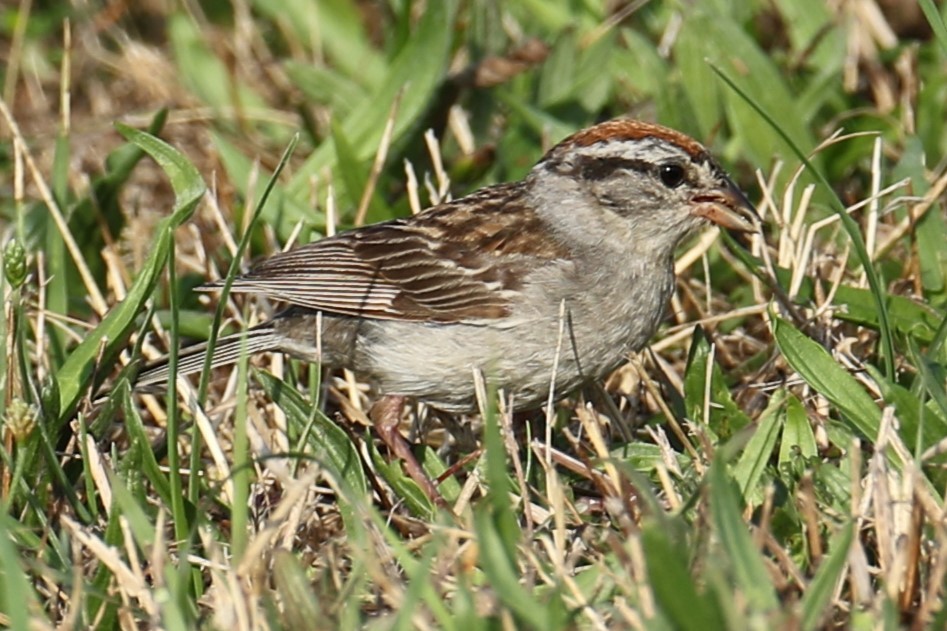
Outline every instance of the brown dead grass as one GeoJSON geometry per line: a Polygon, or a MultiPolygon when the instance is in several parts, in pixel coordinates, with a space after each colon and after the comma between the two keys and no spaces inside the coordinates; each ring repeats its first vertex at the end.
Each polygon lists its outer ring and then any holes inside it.
{"type": "MultiPolygon", "coordinates": [[[[640,512],[627,478],[613,466],[589,467],[595,459],[607,460],[612,437],[627,432],[662,447],[666,462],[659,470],[661,501],[672,512],[686,501],[671,478],[681,478],[669,433],[689,448],[697,469],[707,468],[715,450],[700,426],[678,422],[664,384],[680,392],[694,326],[700,325],[712,336],[719,365],[740,375],[733,392],[746,413],[755,418],[773,389],[786,384],[805,403],[821,449],[830,447],[821,420],[830,416],[830,404],[797,378],[775,351],[769,331],[772,291],[735,264],[754,296],[752,303],[735,307],[710,276],[706,258],[715,238],[708,232],[681,254],[678,266],[680,280],[666,328],[650,349],[610,377],[605,388],[615,397],[609,406],[578,407],[565,431],[574,436],[571,453],[557,452],[556,466],[586,475],[579,493],[564,494],[561,472],[550,465],[542,436],[532,438],[534,465],[546,469],[549,496],[544,505],[523,506],[524,528],[539,533],[536,548],[526,553],[527,584],[564,584],[584,626],[644,628],[651,612],[644,558],[634,537],[640,512]],[[603,549],[618,553],[629,574],[619,578],[620,589],[638,599],[634,610],[621,595],[607,617],[591,606],[573,582],[576,566],[600,563],[603,549]],[[643,427],[642,420],[664,415],[668,427],[643,427]],[[690,447],[693,434],[703,451],[690,447]]],[[[64,96],[61,70],[21,65],[19,82],[4,92],[42,173],[49,173],[56,134],[66,119],[71,145],[70,179],[78,192],[103,168],[103,157],[121,142],[110,125],[117,120],[143,125],[153,111],[166,107],[172,112],[163,138],[185,154],[213,184],[214,196],[178,236],[178,270],[213,277],[222,251],[232,248],[234,195],[207,129],[222,118],[237,125],[251,112],[207,112],[176,80],[162,30],[149,27],[167,17],[164,2],[113,4],[72,27],[70,93],[64,96]]],[[[252,453],[257,459],[252,498],[254,529],[244,561],[235,567],[211,535],[203,532],[205,552],[191,561],[204,568],[208,583],[201,607],[216,627],[265,627],[263,601],[269,597],[281,551],[291,551],[306,568],[324,602],[338,602],[353,563],[370,568],[376,601],[361,603],[368,616],[398,610],[407,595],[407,580],[372,513],[364,513],[369,540],[353,547],[345,538],[332,480],[324,480],[317,465],[268,456],[287,452],[283,412],[261,397],[253,397],[250,408],[252,453]]],[[[851,552],[846,587],[836,595],[838,623],[842,625],[854,608],[880,608],[879,583],[919,623],[938,607],[947,560],[941,503],[921,480],[908,447],[898,443],[889,413],[864,477],[852,485],[854,517],[861,534],[851,552]],[[880,453],[889,443],[908,465],[898,472],[880,453]]],[[[863,278],[846,270],[850,251],[834,247],[837,219],[811,220],[805,191],[800,202],[786,203],[791,194],[771,188],[777,168],[758,177],[763,192],[759,209],[770,229],[767,241],[754,239],[751,251],[769,264],[795,270],[797,282],[810,275],[829,280],[829,292],[789,316],[822,342],[857,375],[875,334],[833,318],[833,287],[864,284],[863,278]]],[[[108,549],[91,529],[64,515],[61,522],[78,555],[76,568],[89,575],[101,564],[116,574],[111,588],[124,603],[122,626],[156,619],[161,606],[155,601],[172,536],[166,524],[150,551],[108,549]]],[[[122,194],[129,225],[103,255],[118,268],[113,276],[127,284],[149,248],[155,222],[174,201],[162,171],[150,163],[138,168],[122,194]]],[[[259,115],[294,122],[301,98],[268,62],[259,34],[241,23],[233,33],[208,26],[208,41],[269,102],[287,104],[259,115]]],[[[872,36],[853,43],[846,76],[853,85],[866,80],[874,104],[882,112],[911,99],[910,63],[896,65],[899,75],[880,65],[877,52],[889,42],[883,15],[856,13],[852,28],[872,36]]],[[[419,521],[382,499],[392,525],[418,549],[437,536],[440,550],[431,565],[444,593],[474,572],[478,556],[468,520],[449,525],[419,521]]],[[[234,379],[218,379],[206,418],[197,412],[207,454],[202,475],[220,484],[228,497],[234,379]]],[[[478,435],[469,419],[443,419],[424,413],[406,420],[406,430],[432,441],[449,463],[464,459],[478,435]]],[[[912,256],[894,239],[911,228],[885,219],[879,210],[911,192],[902,185],[858,200],[872,252],[912,256]]],[[[752,534],[771,555],[773,581],[788,600],[799,599],[809,578],[774,540],[764,509],[752,534]]],[[[330,377],[330,415],[345,416],[360,432],[369,392],[349,374],[330,377]]],[[[83,595],[58,591],[55,576],[37,578],[47,619],[68,626],[83,595]]],[[[812,488],[802,484],[796,502],[809,527],[805,547],[811,564],[817,567],[826,541],[812,488]]],[[[226,316],[243,325],[272,315],[271,305],[253,304],[250,311],[235,300],[226,316]]],[[[472,471],[454,513],[459,515],[486,488],[472,471]]],[[[935,192],[914,205],[913,220],[936,205],[947,179],[937,173],[935,192]]],[[[272,164],[278,154],[261,139],[247,133],[245,148],[257,147],[262,161],[272,164]]],[[[499,611],[496,595],[484,588],[474,605],[484,616],[499,611]]],[[[512,444],[508,447],[523,498],[529,496],[522,473],[522,453],[512,444]]],[[[159,402],[143,400],[151,425],[161,428],[166,416],[159,402]]],[[[105,508],[112,493],[107,475],[93,480],[105,508]]],[[[281,357],[268,357],[261,364],[279,376],[286,368],[281,357]]],[[[411,620],[419,628],[436,628],[436,621],[420,610],[411,620]]],[[[162,354],[166,346],[159,341],[145,345],[148,355],[162,354]]],[[[895,287],[910,295],[915,279],[906,278],[895,287]]],[[[25,198],[39,197],[34,183],[26,178],[25,198]]],[[[107,461],[108,455],[91,443],[92,457],[107,461]]],[[[17,52],[11,43],[0,55],[9,61],[17,52]]],[[[313,110],[311,118],[324,124],[327,113],[313,110]]],[[[64,457],[78,457],[78,447],[71,444],[64,457]]],[[[107,299],[114,301],[123,291],[115,285],[107,299]]],[[[269,251],[281,247],[270,233],[269,251]]]]}

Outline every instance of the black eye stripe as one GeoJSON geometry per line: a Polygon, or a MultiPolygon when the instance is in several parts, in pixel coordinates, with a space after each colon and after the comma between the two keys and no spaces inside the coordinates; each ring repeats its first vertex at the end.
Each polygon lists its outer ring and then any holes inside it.
{"type": "Polygon", "coordinates": [[[551,163],[546,166],[563,174],[577,175],[588,181],[600,181],[610,178],[618,171],[635,171],[648,174],[652,176],[668,188],[675,188],[691,180],[691,175],[688,168],[679,161],[669,161],[656,164],[652,162],[635,158],[579,156],[577,160],[551,163]]]}
{"type": "Polygon", "coordinates": [[[646,161],[626,158],[610,157],[599,158],[587,157],[583,157],[579,164],[579,170],[583,178],[589,180],[602,180],[612,176],[617,170],[633,170],[641,172],[648,172],[651,168],[652,164],[646,161]]]}

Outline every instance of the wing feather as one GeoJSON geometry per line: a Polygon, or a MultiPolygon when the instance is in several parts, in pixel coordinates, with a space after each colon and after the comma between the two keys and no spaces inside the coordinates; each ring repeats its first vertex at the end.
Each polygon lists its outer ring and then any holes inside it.
{"type": "Polygon", "coordinates": [[[452,203],[442,204],[410,218],[391,221],[346,232],[273,256],[233,282],[232,291],[262,294],[294,305],[335,314],[369,318],[445,322],[471,321],[500,318],[508,314],[512,296],[534,268],[567,255],[546,232],[546,225],[525,202],[523,183],[491,187],[452,203]]]}

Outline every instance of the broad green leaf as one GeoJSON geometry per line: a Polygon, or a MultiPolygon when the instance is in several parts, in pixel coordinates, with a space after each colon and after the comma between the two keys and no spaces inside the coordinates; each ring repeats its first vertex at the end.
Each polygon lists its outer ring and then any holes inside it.
{"type": "Polygon", "coordinates": [[[736,432],[749,424],[749,419],[735,403],[725,382],[723,372],[715,362],[711,364],[711,344],[699,326],[695,330],[684,381],[684,394],[688,417],[696,421],[702,421],[722,440],[726,440],[736,432]],[[706,402],[709,396],[709,418],[704,418],[706,402]],[[710,379],[708,384],[708,369],[710,373],[710,379]]]}
{"type": "Polygon", "coordinates": [[[394,491],[396,495],[404,501],[411,513],[424,519],[430,519],[436,514],[437,510],[431,498],[427,497],[423,489],[410,477],[404,471],[401,462],[385,458],[378,450],[373,441],[368,439],[369,449],[375,469],[394,491]]]}
{"type": "Polygon", "coordinates": [[[674,57],[677,68],[681,75],[681,83],[691,106],[690,111],[694,113],[695,132],[699,138],[709,138],[722,121],[723,114],[720,83],[712,73],[707,71],[706,59],[707,55],[706,31],[699,20],[686,20],[675,44],[674,57]]]}
{"type": "MultiPolygon", "coordinates": [[[[627,81],[634,90],[643,94],[657,98],[661,94],[668,91],[669,85],[665,78],[670,72],[668,61],[660,56],[656,50],[651,39],[636,29],[624,28],[619,30],[623,44],[622,48],[618,46],[612,53],[609,69],[610,74],[621,76],[623,81],[627,81]],[[627,73],[628,67],[637,68],[635,73],[627,73]]],[[[661,115],[661,120],[671,123],[666,112],[657,107],[661,115]]],[[[674,127],[683,127],[681,124],[674,127]]]]}
{"type": "Polygon", "coordinates": [[[819,502],[822,503],[841,514],[850,514],[852,510],[851,505],[851,493],[852,487],[851,472],[848,460],[838,464],[834,462],[827,462],[816,459],[803,462],[809,467],[806,471],[811,471],[814,477],[816,493],[819,502]]]}
{"type": "MultiPolygon", "coordinates": [[[[906,297],[889,295],[885,299],[891,330],[913,337],[922,343],[929,343],[942,320],[945,316],[929,305],[906,297]]],[[[835,297],[835,304],[844,307],[835,314],[840,319],[880,330],[881,323],[875,299],[869,290],[846,286],[840,286],[835,297]]]]}
{"type": "Polygon", "coordinates": [[[356,156],[351,145],[339,125],[332,125],[332,143],[336,153],[336,172],[342,184],[341,190],[337,187],[338,196],[343,207],[352,209],[353,214],[359,203],[364,190],[367,186],[369,173],[371,166],[371,160],[359,160],[356,156]]]}
{"type": "Polygon", "coordinates": [[[552,46],[549,55],[541,66],[536,97],[538,105],[544,108],[548,108],[560,104],[573,96],[576,66],[578,62],[579,50],[578,36],[575,31],[568,30],[563,32],[552,46]]]}
{"type": "Polygon", "coordinates": [[[929,356],[922,356],[918,349],[912,344],[911,349],[911,355],[920,374],[915,386],[912,391],[920,398],[922,392],[931,398],[921,412],[931,412],[936,416],[935,420],[939,425],[947,423],[947,389],[945,385],[947,381],[947,362],[936,359],[943,354],[942,344],[944,335],[947,335],[947,318],[942,327],[935,338],[935,342],[928,348],[929,356]]]}
{"type": "Polygon", "coordinates": [[[61,425],[69,418],[92,375],[95,361],[101,356],[107,364],[121,348],[128,333],[134,325],[136,316],[142,309],[149,298],[166,263],[173,231],[190,217],[205,191],[205,185],[196,169],[184,156],[162,141],[148,134],[117,123],[117,130],[127,139],[151,155],[169,177],[175,194],[175,206],[171,215],[161,221],[155,233],[154,246],[143,268],[130,288],[125,299],[111,310],[97,327],[87,334],[84,340],[74,349],[56,374],[60,393],[59,412],[61,425]]]}
{"type": "Polygon", "coordinates": [[[942,297],[947,291],[947,244],[947,220],[942,212],[933,209],[928,212],[918,221],[914,236],[917,247],[917,258],[920,268],[920,275],[925,295],[942,297]]]}
{"type": "Polygon", "coordinates": [[[881,410],[860,384],[840,365],[831,356],[823,347],[800,332],[787,321],[779,318],[774,318],[774,336],[781,352],[788,363],[813,389],[824,396],[843,413],[845,419],[866,438],[873,440],[877,437],[881,419],[881,410]]]}
{"type": "MultiPolygon", "coordinates": [[[[844,29],[833,29],[827,32],[825,26],[834,18],[828,5],[821,0],[778,0],[773,7],[782,14],[786,35],[790,40],[793,53],[800,56],[804,55],[809,68],[813,70],[827,70],[836,75],[835,84],[840,87],[839,73],[845,57],[844,48],[844,29]]],[[[834,91],[828,90],[828,94],[834,96],[834,91]]],[[[829,97],[823,96],[823,101],[829,97]]]]}
{"type": "Polygon", "coordinates": [[[793,395],[789,395],[786,404],[786,419],[782,435],[779,458],[779,463],[789,462],[793,450],[798,450],[799,455],[805,458],[815,457],[818,452],[814,434],[804,407],[800,401],[793,395]]]}
{"type": "Polygon", "coordinates": [[[611,58],[616,48],[614,31],[610,32],[590,43],[585,43],[576,31],[569,30],[560,35],[547,58],[538,69],[539,75],[536,102],[543,110],[576,102],[581,103],[586,111],[595,111],[600,108],[607,97],[611,80],[609,73],[600,71],[610,65],[611,58]]]}
{"type": "Polygon", "coordinates": [[[947,436],[947,421],[933,409],[924,406],[916,395],[902,386],[887,379],[873,366],[867,364],[866,369],[879,388],[886,403],[894,406],[899,420],[899,433],[908,449],[914,450],[919,447],[921,453],[947,436]]]}
{"type": "MultiPolygon", "coordinates": [[[[635,441],[630,443],[616,446],[610,451],[610,456],[615,460],[626,464],[636,471],[647,473],[654,471],[658,466],[664,464],[664,456],[661,448],[656,444],[635,441]]],[[[689,460],[686,456],[675,453],[678,465],[682,469],[687,467],[689,460]]]]}
{"type": "Polygon", "coordinates": [[[605,108],[615,88],[615,76],[601,70],[610,67],[615,50],[619,48],[616,30],[610,30],[605,34],[599,37],[593,42],[585,47],[580,56],[574,93],[585,111],[592,112],[601,111],[605,108]]]}
{"type": "Polygon", "coordinates": [[[520,0],[520,2],[508,3],[522,14],[523,19],[536,24],[549,32],[560,32],[569,28],[575,28],[581,31],[585,27],[599,25],[604,17],[601,13],[601,5],[597,3],[570,4],[545,0],[520,0]],[[581,5],[591,9],[587,11],[578,10],[581,5]]]}

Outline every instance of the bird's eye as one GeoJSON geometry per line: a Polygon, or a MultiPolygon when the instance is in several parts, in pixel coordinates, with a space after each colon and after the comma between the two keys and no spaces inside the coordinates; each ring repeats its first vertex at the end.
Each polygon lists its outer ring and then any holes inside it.
{"type": "Polygon", "coordinates": [[[674,163],[668,163],[658,166],[658,175],[662,183],[669,188],[676,188],[684,182],[685,178],[685,170],[680,164],[674,163]]]}

